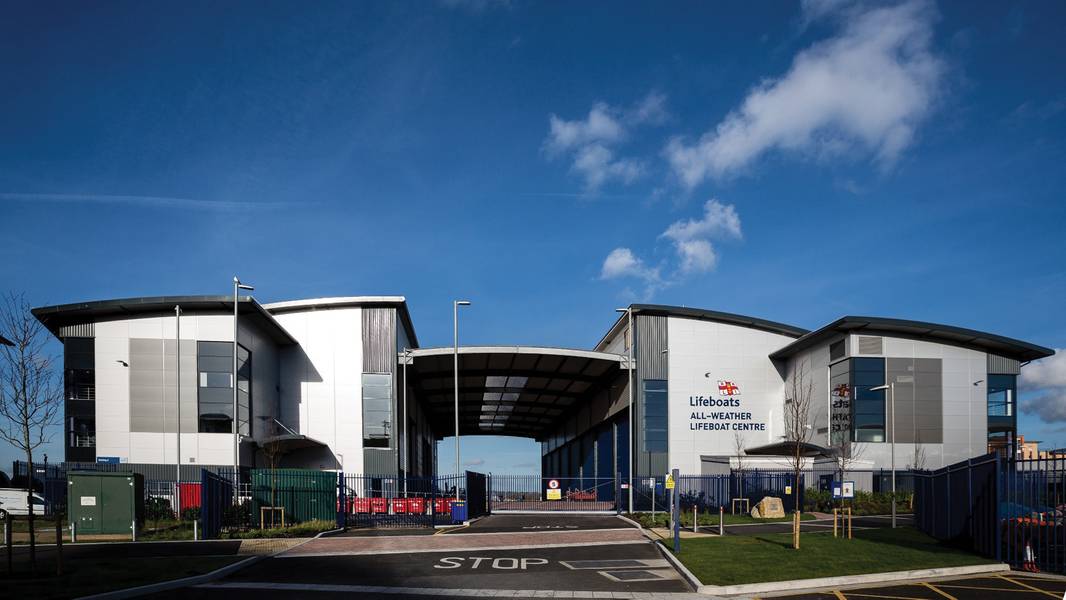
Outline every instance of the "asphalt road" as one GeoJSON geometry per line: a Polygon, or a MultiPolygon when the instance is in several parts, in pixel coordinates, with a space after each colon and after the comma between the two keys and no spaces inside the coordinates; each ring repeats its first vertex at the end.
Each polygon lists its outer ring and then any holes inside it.
{"type": "Polygon", "coordinates": [[[1041,598],[1062,598],[1066,592],[1066,578],[1042,578],[1018,572],[1010,572],[1002,575],[973,577],[945,580],[931,580],[925,582],[824,591],[815,593],[805,593],[773,597],[792,600],[867,600],[873,598],[890,598],[898,600],[1033,600],[1041,598]]]}
{"type": "MultiPolygon", "coordinates": [[[[433,536],[434,550],[421,549],[413,539],[399,540],[420,549],[400,553],[370,552],[349,554],[331,553],[329,549],[348,542],[319,540],[323,553],[316,552],[315,541],[287,554],[262,560],[219,581],[157,595],[161,598],[270,598],[315,593],[315,597],[345,596],[378,597],[400,600],[406,591],[398,588],[418,588],[417,598],[429,595],[476,595],[487,590],[513,590],[512,597],[535,597],[537,592],[562,591],[656,593],[686,593],[694,591],[654,546],[635,533],[620,542],[576,544],[566,542],[584,531],[633,528],[616,517],[564,515],[494,515],[460,531],[433,536]],[[499,547],[485,549],[490,540],[499,547]]],[[[355,550],[366,544],[352,539],[355,550]]],[[[379,540],[375,544],[394,542],[379,540]]]]}
{"type": "Polygon", "coordinates": [[[321,593],[373,594],[373,587],[406,588],[435,588],[453,590],[529,590],[529,597],[542,590],[572,590],[667,593],[693,591],[650,542],[617,545],[489,550],[460,550],[386,555],[281,557],[262,560],[216,583],[160,594],[166,598],[190,598],[207,596],[233,598],[262,598],[264,593],[309,592],[322,585],[321,593]],[[332,593],[329,586],[339,586],[332,593]]]}

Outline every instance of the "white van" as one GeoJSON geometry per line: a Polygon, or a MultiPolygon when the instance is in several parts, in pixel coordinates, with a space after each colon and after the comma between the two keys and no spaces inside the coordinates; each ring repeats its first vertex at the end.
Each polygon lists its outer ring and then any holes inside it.
{"type": "MultiPolygon", "coordinates": [[[[0,488],[0,509],[4,510],[13,515],[20,516],[28,515],[27,496],[27,490],[15,488],[0,488]]],[[[42,515],[45,513],[45,500],[39,494],[35,493],[33,495],[34,515],[42,515]]]]}

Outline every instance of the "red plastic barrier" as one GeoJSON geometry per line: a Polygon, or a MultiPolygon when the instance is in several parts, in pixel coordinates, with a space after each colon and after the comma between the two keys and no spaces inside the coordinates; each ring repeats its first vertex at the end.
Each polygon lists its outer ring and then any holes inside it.
{"type": "Polygon", "coordinates": [[[407,499],[407,511],[411,514],[424,514],[426,510],[426,506],[425,499],[420,497],[412,498],[407,499]]]}
{"type": "Polygon", "coordinates": [[[384,498],[370,498],[372,512],[376,514],[388,514],[388,499],[384,498]]]}
{"type": "Polygon", "coordinates": [[[434,514],[450,514],[451,510],[451,499],[447,498],[435,498],[434,501],[434,514]]]}
{"type": "Polygon", "coordinates": [[[199,508],[201,505],[201,483],[197,482],[195,483],[179,483],[179,490],[180,504],[183,511],[189,508],[199,508]]]}
{"type": "Polygon", "coordinates": [[[403,514],[407,513],[407,500],[402,498],[395,498],[391,500],[392,512],[394,514],[403,514]]]}

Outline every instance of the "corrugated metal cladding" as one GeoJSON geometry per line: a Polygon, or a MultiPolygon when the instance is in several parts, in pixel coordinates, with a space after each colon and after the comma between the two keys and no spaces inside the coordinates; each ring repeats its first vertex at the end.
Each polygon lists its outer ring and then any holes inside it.
{"type": "MultiPolygon", "coordinates": [[[[398,422],[399,409],[397,400],[399,385],[396,377],[397,353],[396,308],[385,308],[363,307],[362,312],[362,335],[363,373],[393,373],[393,418],[394,424],[398,422]]],[[[399,435],[393,435],[391,448],[364,448],[364,464],[363,473],[370,475],[397,475],[399,467],[397,444],[399,435]]]]}
{"type": "MultiPolygon", "coordinates": [[[[664,351],[668,349],[667,316],[642,315],[635,315],[636,343],[634,347],[638,377],[642,379],[667,379],[667,357],[664,351]]],[[[638,384],[637,390],[641,389],[638,384]]]]}
{"type": "Polygon", "coordinates": [[[987,370],[988,374],[1011,374],[1015,375],[1020,374],[1020,361],[1002,357],[991,354],[987,354],[987,370]]]}
{"type": "Polygon", "coordinates": [[[882,337],[858,336],[859,354],[872,355],[878,355],[883,353],[882,337]]]}
{"type": "Polygon", "coordinates": [[[634,357],[636,365],[636,384],[634,390],[634,417],[635,439],[630,442],[636,444],[634,451],[635,475],[642,476],[660,475],[666,472],[668,468],[669,458],[667,453],[649,453],[640,451],[642,439],[640,417],[643,413],[642,380],[668,380],[668,357],[665,351],[668,349],[668,328],[666,316],[636,314],[634,318],[635,337],[634,344],[634,357]]]}
{"type": "Polygon", "coordinates": [[[392,308],[362,308],[362,333],[363,373],[393,373],[397,364],[396,341],[396,310],[392,308]]]}
{"type": "Polygon", "coordinates": [[[94,323],[86,323],[82,324],[68,325],[60,327],[57,337],[61,338],[76,337],[90,338],[95,337],[94,330],[94,323]]]}

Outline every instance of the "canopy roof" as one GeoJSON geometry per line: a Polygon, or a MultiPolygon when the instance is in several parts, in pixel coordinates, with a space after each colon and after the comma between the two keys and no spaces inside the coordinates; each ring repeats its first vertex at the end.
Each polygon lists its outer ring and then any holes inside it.
{"type": "MultiPolygon", "coordinates": [[[[610,387],[625,367],[626,357],[610,353],[556,348],[506,346],[502,347],[459,347],[459,427],[461,435],[507,435],[543,439],[553,432],[568,413],[579,408],[595,394],[610,387]]],[[[453,436],[455,407],[453,347],[412,350],[407,367],[412,386],[428,411],[432,428],[438,437],[453,436]]]]}
{"type": "MultiPolygon", "coordinates": [[[[796,447],[796,442],[782,441],[762,446],[745,449],[745,454],[752,456],[779,456],[786,457],[795,455],[796,447]]],[[[831,457],[834,455],[832,450],[811,443],[803,442],[800,445],[802,457],[831,457]]]]}
{"type": "Polygon", "coordinates": [[[769,356],[773,359],[787,358],[843,334],[853,333],[890,336],[924,340],[973,349],[1024,362],[1038,359],[1053,355],[1053,350],[1023,341],[985,332],[947,325],[909,320],[879,317],[855,316],[845,316],[822,328],[807,334],[769,356]]]}

